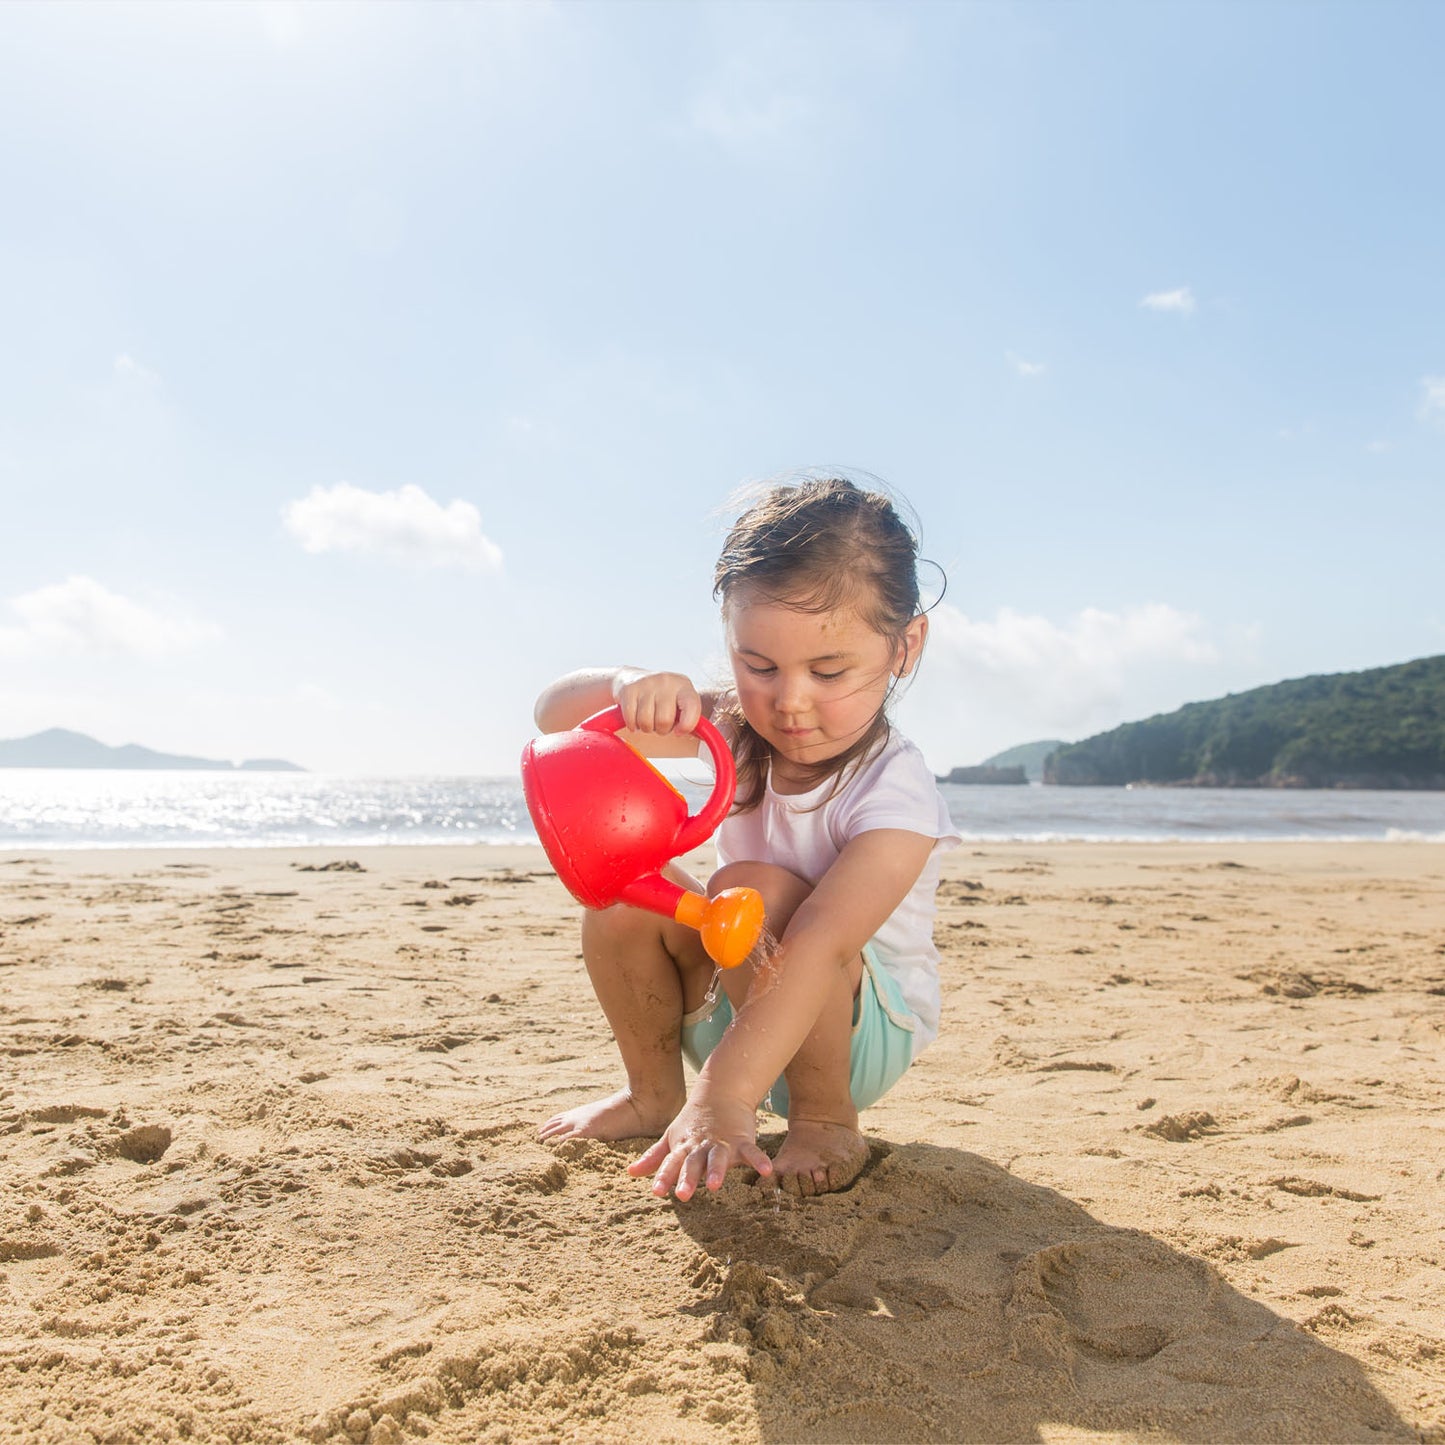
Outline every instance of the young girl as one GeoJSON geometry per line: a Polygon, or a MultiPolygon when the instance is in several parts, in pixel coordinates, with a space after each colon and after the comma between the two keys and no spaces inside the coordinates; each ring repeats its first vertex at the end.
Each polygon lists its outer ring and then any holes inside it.
{"type": "MultiPolygon", "coordinates": [[[[931,935],[941,853],[959,841],[932,775],[916,747],[891,728],[884,709],[893,689],[918,664],[928,628],[918,595],[916,541],[886,497],[833,478],[772,488],[734,523],[715,571],[734,686],[718,696],[679,674],[620,667],[571,673],[545,689],[535,717],[543,732],[567,729],[616,701],[627,720],[623,737],[647,757],[692,757],[698,718],[711,715],[730,740],[740,775],[736,805],[716,834],[717,862],[707,892],[746,884],[760,891],[776,947],[727,972],[716,970],[693,929],[625,905],[584,913],[581,947],[592,984],[619,1046],[628,1082],[618,1093],[554,1116],[541,1129],[543,1139],[659,1137],[629,1171],[654,1177],[653,1194],[688,1200],[701,1182],[716,1191],[733,1164],[746,1164],[794,1193],[809,1195],[845,1188],[868,1162],[857,1111],[880,1098],[938,1032],[938,958],[931,935]],[[789,1121],[785,1141],[771,1160],[756,1143],[756,1111],[763,1100],[789,1121]],[[690,1097],[686,1091],[683,1057],[700,1070],[690,1097]]],[[[697,891],[702,887],[673,864],[669,876],[697,891]]]]}

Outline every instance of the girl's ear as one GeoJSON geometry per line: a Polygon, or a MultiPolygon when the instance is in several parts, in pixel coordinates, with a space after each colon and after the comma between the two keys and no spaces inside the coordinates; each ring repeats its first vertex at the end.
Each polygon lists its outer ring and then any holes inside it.
{"type": "Polygon", "coordinates": [[[926,614],[919,614],[908,624],[900,643],[893,670],[895,676],[902,678],[908,677],[915,667],[921,655],[928,631],[928,618],[926,614]]]}

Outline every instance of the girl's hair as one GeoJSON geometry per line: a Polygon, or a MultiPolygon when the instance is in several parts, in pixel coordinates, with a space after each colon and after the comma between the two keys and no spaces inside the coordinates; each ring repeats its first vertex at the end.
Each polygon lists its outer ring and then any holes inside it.
{"type": "MultiPolygon", "coordinates": [[[[906,628],[920,612],[917,539],[884,493],[865,490],[847,479],[831,476],[769,487],[733,524],[714,570],[714,594],[725,608],[740,593],[810,613],[828,613],[850,606],[869,627],[895,644],[904,642],[906,628]]],[[[737,813],[756,809],[764,794],[771,756],[771,746],[748,725],[735,694],[729,693],[718,708],[719,719],[733,731],[738,774],[737,813]]],[[[840,755],[811,766],[810,788],[833,776],[840,785],[849,768],[862,762],[889,736],[889,723],[882,708],[869,727],[840,755]]]]}

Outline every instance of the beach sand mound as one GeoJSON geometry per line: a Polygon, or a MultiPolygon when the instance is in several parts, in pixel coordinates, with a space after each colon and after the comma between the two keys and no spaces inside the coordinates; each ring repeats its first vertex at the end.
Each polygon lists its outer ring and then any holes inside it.
{"type": "Polygon", "coordinates": [[[1194,849],[1090,846],[969,851],[951,861],[939,925],[947,979],[944,1035],[890,1097],[865,1116],[873,1157],[847,1192],[801,1202],[735,1174],[715,1197],[664,1203],[623,1172],[644,1141],[539,1143],[535,1126],[560,1105],[613,1086],[616,1062],[577,961],[573,909],[536,852],[394,849],[353,860],[289,853],[75,855],[0,861],[0,1393],[7,1439],[61,1441],[677,1441],[1445,1440],[1440,1161],[1430,1119],[1441,1093],[1445,856],[1427,846],[1194,849]],[[1277,986],[1293,976],[1328,982],[1307,992],[1277,986]]]}

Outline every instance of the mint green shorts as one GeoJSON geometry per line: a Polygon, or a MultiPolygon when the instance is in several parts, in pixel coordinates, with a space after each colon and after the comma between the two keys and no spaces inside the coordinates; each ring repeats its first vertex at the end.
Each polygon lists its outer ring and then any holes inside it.
{"type": "MultiPolygon", "coordinates": [[[[871,943],[862,949],[864,971],[854,1009],[849,1087],[855,1107],[861,1110],[879,1100],[905,1072],[912,1060],[914,1020],[897,983],[878,962],[871,943]]],[[[733,1019],[733,1010],[727,996],[720,988],[715,999],[683,1017],[682,1052],[694,1069],[700,1069],[733,1019]]],[[[788,1110],[788,1092],[785,1078],[779,1077],[762,1103],[772,1113],[786,1117],[788,1110]]]]}

